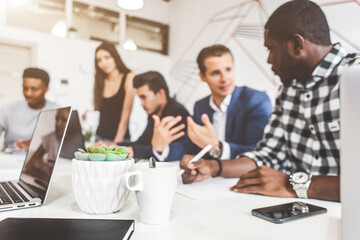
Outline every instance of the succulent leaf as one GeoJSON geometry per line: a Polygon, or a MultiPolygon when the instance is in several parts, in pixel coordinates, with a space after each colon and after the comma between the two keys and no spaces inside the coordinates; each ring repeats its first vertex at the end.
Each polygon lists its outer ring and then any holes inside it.
{"type": "Polygon", "coordinates": [[[89,155],[89,159],[92,161],[105,161],[106,159],[106,155],[101,153],[94,153],[89,155]]]}
{"type": "Polygon", "coordinates": [[[116,154],[108,153],[106,155],[106,161],[117,161],[122,160],[120,156],[116,154]]]}
{"type": "Polygon", "coordinates": [[[119,161],[127,159],[129,157],[129,153],[127,149],[128,148],[123,146],[117,147],[113,145],[112,145],[108,147],[106,145],[102,145],[98,147],[94,147],[93,144],[86,148],[87,152],[82,149],[78,149],[78,151],[74,153],[75,158],[78,160],[82,160],[101,161],[119,161]]]}
{"type": "Polygon", "coordinates": [[[118,147],[114,150],[117,152],[121,154],[124,154],[128,152],[126,147],[121,146],[119,147],[118,147]]]}
{"type": "Polygon", "coordinates": [[[91,149],[91,153],[105,153],[106,151],[104,148],[100,147],[96,147],[91,149]]]}
{"type": "Polygon", "coordinates": [[[89,154],[94,147],[95,146],[91,145],[87,147],[87,152],[89,152],[89,154]]]}

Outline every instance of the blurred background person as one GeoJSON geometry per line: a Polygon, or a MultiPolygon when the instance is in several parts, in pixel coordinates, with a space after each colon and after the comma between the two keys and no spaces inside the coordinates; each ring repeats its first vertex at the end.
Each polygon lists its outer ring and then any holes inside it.
{"type": "Polygon", "coordinates": [[[38,115],[41,111],[59,107],[55,103],[45,100],[45,94],[47,93],[50,79],[49,74],[44,70],[37,68],[26,68],[23,73],[23,93],[25,100],[21,100],[5,105],[0,108],[0,132],[4,131],[5,133],[4,150],[10,152],[14,150],[27,150],[37,121],[38,115]]]}
{"type": "Polygon", "coordinates": [[[135,76],[134,81],[134,87],[141,101],[142,106],[148,115],[148,122],[146,128],[141,136],[134,142],[122,143],[118,143],[118,145],[127,145],[129,150],[135,158],[148,158],[154,155],[157,150],[158,145],[162,146],[170,144],[171,142],[183,139],[186,129],[186,119],[189,114],[185,107],[174,99],[170,97],[168,87],[164,78],[159,72],[154,71],[150,71],[135,76]],[[162,137],[159,139],[154,139],[154,132],[155,132],[162,137]]]}
{"type": "MultiPolygon", "coordinates": [[[[203,157],[209,159],[213,158],[222,160],[232,158],[244,152],[252,150],[262,137],[264,128],[268,121],[272,111],[271,101],[266,93],[245,86],[239,87],[235,85],[235,76],[233,56],[231,52],[226,46],[217,44],[203,48],[200,52],[197,58],[200,79],[208,84],[211,94],[206,97],[201,99],[195,103],[193,117],[187,117],[187,135],[184,140],[166,145],[162,144],[155,149],[159,154],[158,159],[162,161],[172,161],[181,159],[186,154],[195,154],[205,147],[209,144],[213,146],[212,150],[203,157]]],[[[159,140],[165,138],[154,132],[154,136],[159,140]]]]}
{"type": "Polygon", "coordinates": [[[134,74],[125,66],[114,44],[107,43],[103,43],[95,50],[95,74],[94,97],[94,109],[99,111],[100,113],[99,125],[96,132],[96,141],[119,142],[130,139],[130,135],[128,127],[129,123],[129,119],[132,108],[135,91],[133,87],[133,82],[134,74]]]}

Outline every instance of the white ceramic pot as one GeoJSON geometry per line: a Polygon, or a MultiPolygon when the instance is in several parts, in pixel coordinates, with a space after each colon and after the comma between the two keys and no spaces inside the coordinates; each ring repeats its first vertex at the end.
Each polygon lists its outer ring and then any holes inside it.
{"type": "Polygon", "coordinates": [[[129,196],[130,192],[123,187],[122,180],[123,173],[133,170],[134,163],[134,159],[130,159],[121,161],[85,161],[74,159],[72,161],[72,182],[75,199],[78,205],[84,212],[92,214],[106,214],[116,212],[120,210],[124,207],[125,203],[129,196]]]}

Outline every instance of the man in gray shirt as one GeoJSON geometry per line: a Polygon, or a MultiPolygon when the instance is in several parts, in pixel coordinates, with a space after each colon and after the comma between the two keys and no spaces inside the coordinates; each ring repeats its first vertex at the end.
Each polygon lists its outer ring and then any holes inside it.
{"type": "Polygon", "coordinates": [[[44,70],[36,68],[26,68],[23,73],[23,92],[25,99],[5,105],[0,108],[0,132],[5,131],[4,149],[8,149],[27,150],[40,111],[51,109],[59,107],[54,103],[45,100],[45,95],[48,90],[49,80],[50,82],[49,74],[44,70]]]}

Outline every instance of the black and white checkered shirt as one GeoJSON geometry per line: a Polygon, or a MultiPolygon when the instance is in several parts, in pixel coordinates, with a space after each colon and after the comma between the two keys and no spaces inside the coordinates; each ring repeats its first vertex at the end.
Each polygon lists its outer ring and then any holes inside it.
{"type": "Polygon", "coordinates": [[[264,131],[264,137],[258,144],[254,151],[243,154],[243,155],[255,160],[258,166],[265,165],[278,170],[283,170],[287,172],[295,172],[302,171],[310,173],[314,175],[340,175],[340,117],[339,78],[343,71],[349,66],[360,62],[360,54],[348,54],[339,44],[335,44],[333,48],[316,68],[312,74],[312,80],[303,85],[294,80],[293,84],[289,87],[284,87],[280,88],[274,111],[267,126],[264,131]]]}

